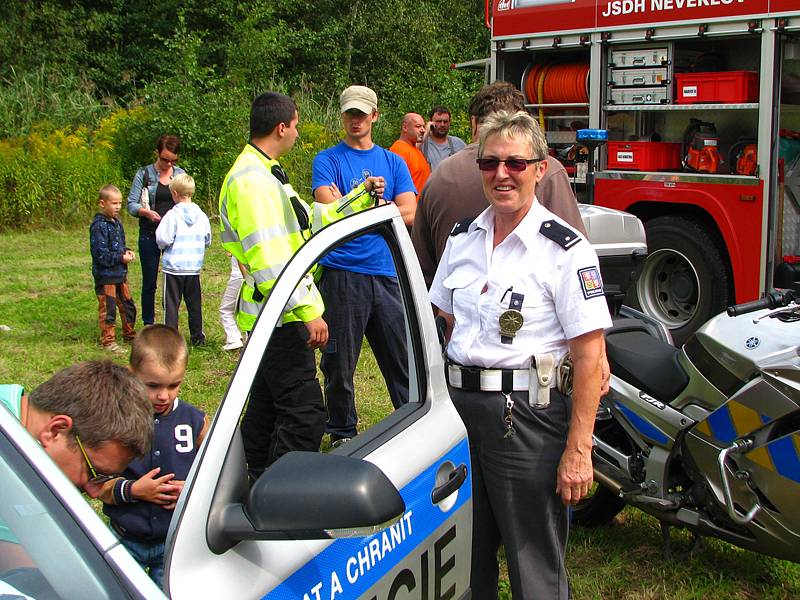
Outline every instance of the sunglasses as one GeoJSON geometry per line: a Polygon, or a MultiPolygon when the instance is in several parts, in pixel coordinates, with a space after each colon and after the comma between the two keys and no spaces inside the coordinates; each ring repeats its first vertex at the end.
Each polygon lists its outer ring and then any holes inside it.
{"type": "Polygon", "coordinates": [[[476,161],[478,168],[482,171],[496,171],[498,168],[500,163],[504,163],[506,168],[510,172],[521,172],[527,169],[528,165],[540,162],[545,159],[532,159],[510,158],[504,160],[493,158],[478,158],[476,161]]]}
{"type": "Polygon", "coordinates": [[[178,156],[174,159],[165,158],[165,157],[159,155],[159,160],[163,161],[163,162],[171,164],[175,164],[178,160],[178,156]]]}
{"type": "Polygon", "coordinates": [[[80,449],[90,473],[92,475],[87,483],[99,485],[118,477],[118,475],[113,475],[101,474],[97,472],[88,456],[82,443],[78,435],[75,433],[75,439],[80,449]]]}

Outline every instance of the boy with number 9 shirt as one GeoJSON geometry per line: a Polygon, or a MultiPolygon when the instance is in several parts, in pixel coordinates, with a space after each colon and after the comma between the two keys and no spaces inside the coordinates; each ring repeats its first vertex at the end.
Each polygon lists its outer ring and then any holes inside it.
{"type": "Polygon", "coordinates": [[[188,357],[186,343],[178,331],[165,325],[148,325],[140,331],[133,344],[130,359],[130,368],[144,384],[154,411],[154,431],[153,442],[149,455],[133,461],[120,477],[108,482],[104,487],[101,497],[104,503],[104,512],[110,518],[112,527],[120,534],[122,543],[158,585],[162,586],[164,563],[164,544],[173,510],[198,449],[206,433],[209,421],[204,412],[177,399],[185,373],[188,357]]]}

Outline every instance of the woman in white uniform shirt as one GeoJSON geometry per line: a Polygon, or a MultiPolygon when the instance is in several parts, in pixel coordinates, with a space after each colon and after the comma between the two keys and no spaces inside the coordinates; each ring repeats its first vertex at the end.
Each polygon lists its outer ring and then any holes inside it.
{"type": "Polygon", "coordinates": [[[499,112],[482,123],[478,162],[490,207],[473,220],[459,223],[451,234],[430,291],[431,300],[448,324],[448,381],[452,399],[468,429],[471,449],[473,494],[472,597],[496,599],[498,574],[497,551],[504,544],[513,596],[522,599],[567,599],[569,594],[564,559],[568,528],[568,506],[587,494],[593,478],[591,454],[593,425],[601,391],[602,330],[611,324],[603,293],[597,257],[589,242],[535,200],[536,185],[546,171],[547,144],[537,124],[526,112],[499,112]],[[574,380],[572,398],[555,389],[559,362],[568,352],[572,358],[574,380]]]}

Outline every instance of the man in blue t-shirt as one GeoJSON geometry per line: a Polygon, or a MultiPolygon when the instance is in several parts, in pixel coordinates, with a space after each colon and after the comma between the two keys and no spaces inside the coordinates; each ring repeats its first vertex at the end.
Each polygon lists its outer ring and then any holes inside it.
{"type": "MultiPolygon", "coordinates": [[[[321,262],[324,268],[318,287],[325,301],[324,319],[329,325],[329,342],[322,350],[321,369],[325,378],[325,395],[328,414],[327,431],[336,446],[357,434],[357,418],[354,395],[353,377],[364,335],[369,342],[385,380],[392,403],[397,408],[408,401],[408,363],[403,304],[391,254],[384,240],[378,234],[366,234],[346,243],[328,254],[321,262]]],[[[378,120],[377,97],[374,91],[364,86],[350,86],[340,95],[340,108],[346,138],[337,145],[322,151],[314,158],[312,172],[312,190],[316,202],[330,203],[359,185],[369,176],[382,177],[385,181],[384,198],[396,204],[407,227],[413,224],[416,207],[416,191],[405,162],[400,157],[372,143],[372,126],[378,120]]]]}

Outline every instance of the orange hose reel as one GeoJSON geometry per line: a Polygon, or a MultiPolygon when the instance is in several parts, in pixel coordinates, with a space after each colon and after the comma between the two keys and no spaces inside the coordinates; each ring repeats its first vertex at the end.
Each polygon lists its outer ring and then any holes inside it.
{"type": "MultiPolygon", "coordinates": [[[[541,64],[532,64],[529,68],[522,86],[528,102],[535,104],[583,103],[588,103],[588,81],[589,65],[584,63],[571,63],[551,64],[543,63],[541,64]]],[[[539,119],[541,127],[545,129],[544,118],[544,109],[539,107],[539,119]]]]}

